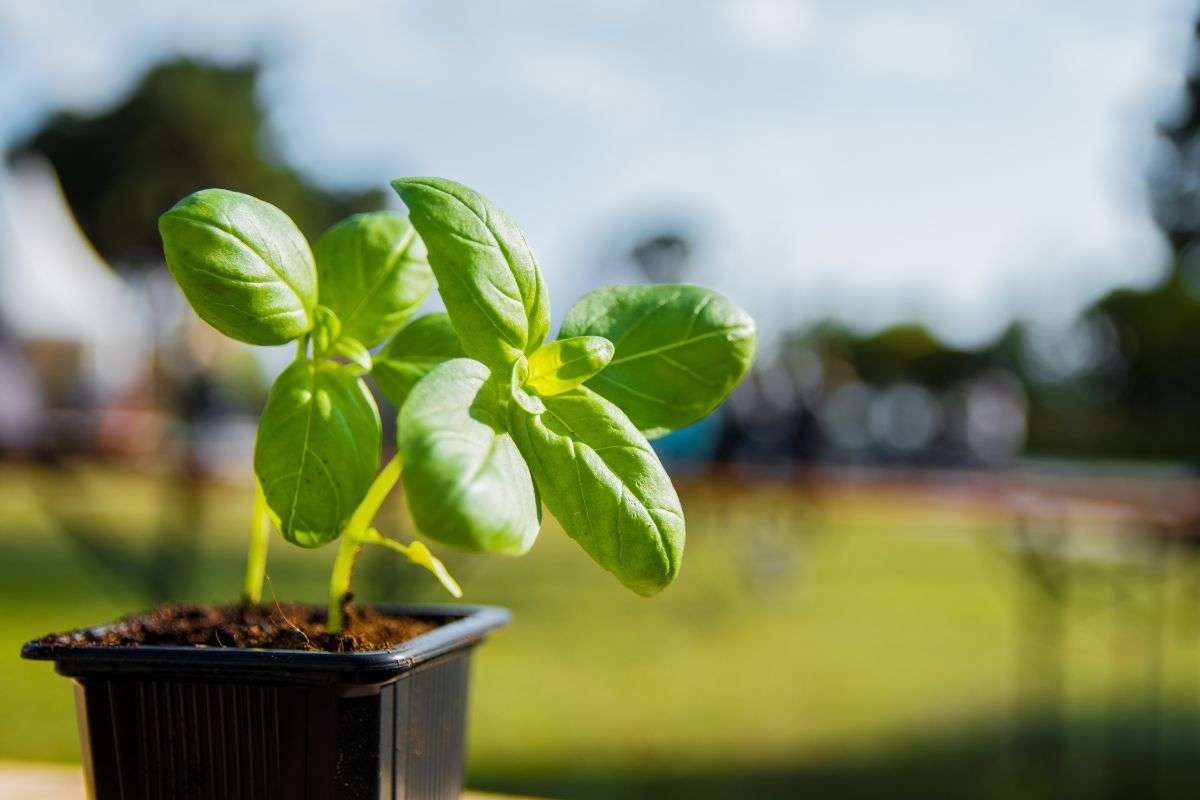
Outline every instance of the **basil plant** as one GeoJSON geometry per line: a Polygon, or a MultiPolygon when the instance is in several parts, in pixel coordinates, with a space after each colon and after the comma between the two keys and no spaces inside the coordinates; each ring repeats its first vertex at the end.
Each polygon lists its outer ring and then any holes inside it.
{"type": "Polygon", "coordinates": [[[418,530],[429,540],[471,551],[521,555],[533,545],[541,526],[543,504],[590,557],[637,594],[652,595],[670,583],[679,571],[685,536],[683,512],[675,489],[648,441],[690,424],[713,412],[746,373],[755,351],[755,324],[741,309],[715,291],[688,285],[611,286],[588,293],[567,312],[556,339],[548,342],[551,315],[547,290],[528,240],[510,217],[473,189],[442,178],[408,178],[392,183],[410,213],[359,213],[331,227],[311,246],[284,212],[256,198],[223,189],[202,190],[183,199],[159,219],[168,267],[198,316],[225,335],[254,345],[296,344],[296,359],[275,379],[259,424],[254,457],[256,497],[244,594],[246,603],[260,602],[270,527],[294,544],[311,548],[340,540],[329,587],[329,631],[340,631],[355,558],[367,543],[390,548],[431,571],[453,595],[461,596],[459,586],[421,541],[403,543],[378,532],[373,518],[402,475],[408,507],[418,530]],[[398,408],[396,455],[380,468],[381,421],[366,377],[398,408]],[[413,318],[435,284],[447,310],[413,318]]]}

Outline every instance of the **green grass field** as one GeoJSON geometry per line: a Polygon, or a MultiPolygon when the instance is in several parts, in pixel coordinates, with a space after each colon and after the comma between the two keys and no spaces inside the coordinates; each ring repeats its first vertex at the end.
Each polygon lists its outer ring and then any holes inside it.
{"type": "MultiPolygon", "coordinates": [[[[1072,565],[1071,598],[1064,616],[1065,687],[1060,708],[1037,695],[1051,684],[1053,660],[1039,663],[1036,634],[1055,607],[1034,589],[1007,543],[1012,521],[1004,513],[873,486],[829,491],[793,484],[691,480],[680,488],[690,525],[687,552],[679,582],[651,601],[634,596],[597,568],[549,521],[532,553],[522,559],[445,554],[471,602],[505,605],[515,620],[478,650],[473,683],[470,754],[472,782],[480,787],[575,797],[789,797],[806,791],[868,797],[931,791],[951,780],[987,788],[969,796],[1008,796],[1027,782],[1057,781],[1084,797],[1119,765],[1105,754],[1160,755],[1164,782],[1175,780],[1169,764],[1197,756],[1200,629],[1191,556],[1174,554],[1160,583],[1134,564],[1093,555],[1072,565]],[[1156,628],[1144,621],[1163,614],[1161,687],[1146,690],[1156,628]],[[1166,710],[1158,727],[1148,727],[1144,711],[1156,699],[1166,710]],[[1042,759],[1039,735],[1060,758],[1042,759]],[[1062,711],[1063,731],[1046,722],[1062,711]]],[[[136,557],[151,553],[162,529],[203,532],[183,561],[196,566],[191,583],[166,582],[163,590],[181,600],[231,601],[241,587],[241,538],[251,499],[245,486],[213,484],[189,507],[161,479],[92,467],[63,474],[12,466],[0,470],[0,649],[0,758],[70,761],[78,758],[71,687],[46,664],[18,660],[21,642],[51,630],[101,621],[150,603],[139,584],[102,568],[63,532],[63,526],[84,527],[126,545],[136,557]]],[[[303,551],[273,541],[268,596],[319,601],[333,550],[303,551]]],[[[362,600],[441,599],[427,575],[378,551],[363,557],[355,588],[362,600]]],[[[383,513],[389,534],[406,537],[398,503],[383,513]]]]}

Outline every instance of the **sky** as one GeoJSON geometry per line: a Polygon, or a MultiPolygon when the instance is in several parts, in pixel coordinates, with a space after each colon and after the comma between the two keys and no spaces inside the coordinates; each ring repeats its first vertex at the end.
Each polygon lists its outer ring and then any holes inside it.
{"type": "Polygon", "coordinates": [[[893,2],[800,0],[543,2],[336,2],[80,3],[0,0],[0,142],[13,141],[58,107],[97,111],[119,100],[152,63],[182,53],[228,63],[256,56],[265,62],[261,91],[284,159],[331,187],[381,186],[400,175],[442,175],[475,186],[517,218],[539,255],[558,320],[577,297],[600,281],[636,277],[611,271],[638,233],[667,225],[688,228],[697,246],[692,280],[714,286],[747,308],[766,333],[831,315],[863,331],[915,318],[955,345],[980,345],[1016,318],[1057,325],[1114,285],[1151,285],[1162,273],[1166,253],[1146,209],[1144,179],[1156,121],[1178,99],[1195,7],[1180,0],[1063,2],[1028,0],[893,2]]]}

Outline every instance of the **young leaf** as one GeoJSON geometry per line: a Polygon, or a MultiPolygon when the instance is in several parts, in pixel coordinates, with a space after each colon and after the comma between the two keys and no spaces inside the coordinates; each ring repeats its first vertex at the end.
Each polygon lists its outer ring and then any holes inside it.
{"type": "Polygon", "coordinates": [[[340,319],[334,311],[323,305],[318,304],[314,312],[314,324],[312,335],[313,354],[315,358],[330,358],[336,356],[345,358],[358,367],[362,373],[369,372],[372,366],[372,358],[368,349],[360,342],[344,333],[340,319]]]}
{"type": "Polygon", "coordinates": [[[317,241],[314,251],[319,279],[319,302],[337,313],[341,321],[344,335],[371,347],[387,338],[409,318],[426,298],[433,285],[433,277],[428,264],[424,245],[407,218],[394,212],[381,211],[354,215],[327,229],[317,241]]]}
{"type": "Polygon", "coordinates": [[[411,562],[432,572],[445,589],[453,596],[457,598],[462,598],[462,591],[459,585],[440,560],[433,555],[425,544],[419,541],[413,541],[408,546],[408,556],[411,562]]]}
{"type": "Polygon", "coordinates": [[[602,336],[614,343],[615,354],[606,368],[586,383],[588,387],[618,405],[647,437],[653,438],[695,422],[713,411],[739,382],[753,361],[756,337],[754,322],[743,310],[713,290],[688,285],[627,285],[602,288],[588,293],[569,310],[559,332],[561,338],[589,335],[602,336]]]}
{"type": "Polygon", "coordinates": [[[439,291],[467,354],[495,370],[507,371],[520,355],[535,351],[545,339],[549,326],[549,304],[547,292],[531,248],[519,228],[510,217],[477,192],[452,181],[435,178],[405,178],[391,183],[409,209],[412,222],[428,248],[430,264],[437,281],[439,291]]]}
{"type": "Polygon", "coordinates": [[[560,339],[542,346],[528,358],[528,373],[524,384],[542,396],[559,394],[577,386],[601,371],[612,359],[614,352],[613,344],[602,336],[581,336],[568,339],[560,339]]]}
{"type": "Polygon", "coordinates": [[[341,335],[341,323],[337,314],[327,307],[322,305],[317,305],[314,310],[314,323],[311,336],[314,355],[321,357],[328,355],[334,344],[341,335]]]}
{"type": "Polygon", "coordinates": [[[372,371],[373,360],[369,351],[361,342],[343,335],[343,336],[334,341],[331,352],[346,359],[361,370],[361,374],[372,371]]]}
{"type": "Polygon", "coordinates": [[[381,432],[379,413],[366,386],[342,366],[303,359],[293,363],[275,380],[259,425],[254,457],[254,469],[273,519],[287,540],[305,547],[317,547],[336,538],[369,489],[378,467],[381,432]]]}
{"type": "Polygon", "coordinates": [[[509,405],[510,430],[533,475],[542,500],[567,533],[581,545],[594,560],[636,593],[649,596],[667,586],[678,573],[684,547],[685,531],[681,505],[669,477],[645,438],[616,406],[583,386],[542,400],[546,410],[538,416],[516,402],[509,405]]]}
{"type": "Polygon", "coordinates": [[[287,215],[274,206],[250,196],[221,189],[204,189],[185,197],[158,219],[167,265],[192,307],[202,319],[229,337],[252,344],[278,346],[309,332],[318,289],[313,255],[303,235],[287,215]]]}
{"type": "Polygon", "coordinates": [[[531,548],[540,527],[540,504],[526,465],[504,426],[494,384],[488,381],[490,370],[474,360],[459,358],[440,364],[417,384],[402,407],[398,421],[398,448],[405,462],[404,486],[409,509],[419,530],[429,538],[465,549],[519,555],[531,548]]]}
{"type": "Polygon", "coordinates": [[[394,540],[385,537],[374,528],[369,528],[363,537],[366,543],[379,545],[400,553],[410,560],[409,561],[430,571],[450,594],[457,598],[462,598],[462,589],[440,560],[434,556],[422,542],[414,541],[406,545],[394,540]]]}
{"type": "Polygon", "coordinates": [[[396,408],[401,408],[415,384],[437,365],[451,359],[465,356],[450,319],[444,312],[436,312],[417,318],[401,329],[375,357],[371,374],[381,391],[396,408]]]}

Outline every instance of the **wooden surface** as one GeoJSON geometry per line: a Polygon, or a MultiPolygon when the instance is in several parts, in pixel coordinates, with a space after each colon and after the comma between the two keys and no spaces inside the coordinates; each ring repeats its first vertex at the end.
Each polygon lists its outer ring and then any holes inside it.
{"type": "MultiPolygon", "coordinates": [[[[82,775],[78,767],[17,762],[0,762],[0,797],[4,800],[83,800],[84,794],[82,775]]],[[[467,791],[463,796],[463,800],[520,800],[513,797],[467,791]]]]}

